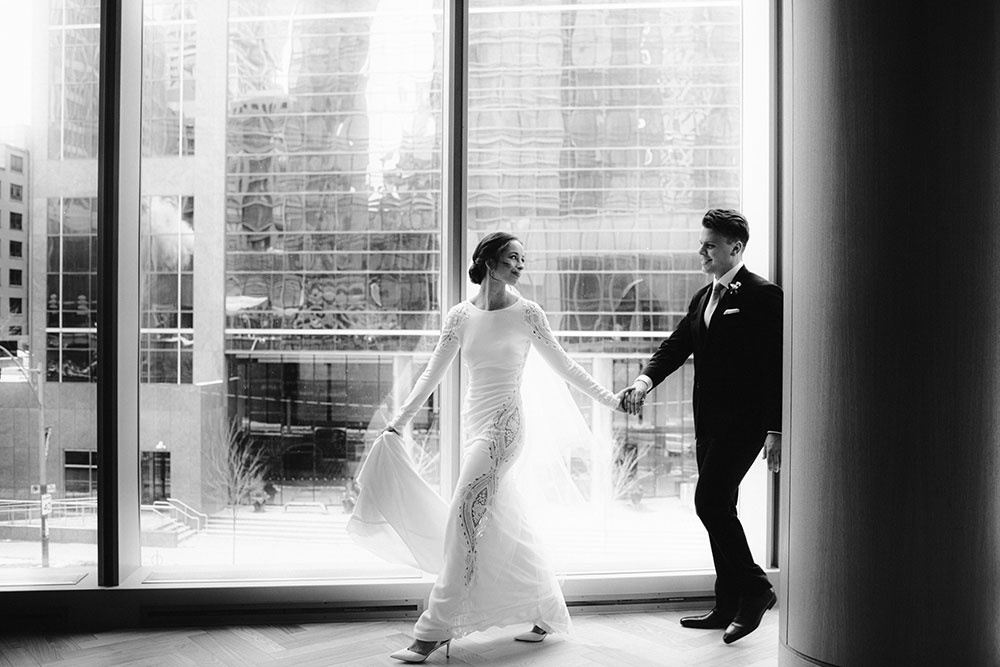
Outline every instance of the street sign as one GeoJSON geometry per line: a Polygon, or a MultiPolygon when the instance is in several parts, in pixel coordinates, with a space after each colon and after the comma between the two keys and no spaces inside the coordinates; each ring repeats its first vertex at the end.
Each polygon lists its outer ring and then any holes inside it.
{"type": "Polygon", "coordinates": [[[33,494],[37,494],[41,493],[41,488],[39,484],[34,484],[30,485],[30,493],[33,494]]]}
{"type": "Polygon", "coordinates": [[[49,494],[41,494],[41,512],[42,516],[47,516],[51,515],[52,511],[52,496],[49,494]]]}
{"type": "Polygon", "coordinates": [[[55,493],[56,491],[56,484],[52,483],[48,483],[46,487],[46,492],[50,494],[55,493]]]}

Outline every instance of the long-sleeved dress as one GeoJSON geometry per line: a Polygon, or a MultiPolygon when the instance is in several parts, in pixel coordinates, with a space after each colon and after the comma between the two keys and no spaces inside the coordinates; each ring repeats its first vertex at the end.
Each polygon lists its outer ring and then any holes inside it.
{"type": "MultiPolygon", "coordinates": [[[[401,431],[437,386],[460,349],[469,374],[463,412],[463,465],[454,495],[446,515],[442,566],[425,610],[415,625],[414,638],[435,641],[461,636],[490,627],[532,622],[551,632],[568,631],[571,622],[554,572],[532,531],[517,489],[508,475],[525,442],[520,386],[527,356],[532,346],[561,377],[612,410],[617,404],[615,396],[572,360],[554,338],[543,310],[534,302],[520,297],[508,307],[486,312],[466,301],[452,308],[446,316],[441,336],[426,368],[390,425],[401,431]]],[[[365,492],[365,476],[377,475],[368,462],[362,472],[360,506],[365,492]]]]}

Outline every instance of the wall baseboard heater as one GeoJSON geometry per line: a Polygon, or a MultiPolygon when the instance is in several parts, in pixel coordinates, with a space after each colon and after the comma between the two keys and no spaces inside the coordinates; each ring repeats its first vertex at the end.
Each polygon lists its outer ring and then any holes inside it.
{"type": "Polygon", "coordinates": [[[416,619],[424,609],[423,599],[401,599],[399,600],[327,601],[289,603],[248,603],[177,605],[144,605],[141,609],[141,624],[151,626],[203,625],[230,625],[262,623],[282,624],[286,623],[337,622],[367,620],[416,619]]]}
{"type": "Polygon", "coordinates": [[[579,596],[567,600],[567,606],[572,614],[582,614],[617,613],[635,611],[695,610],[702,608],[710,608],[714,603],[714,594],[692,594],[690,595],[647,595],[625,596],[579,596]]]}

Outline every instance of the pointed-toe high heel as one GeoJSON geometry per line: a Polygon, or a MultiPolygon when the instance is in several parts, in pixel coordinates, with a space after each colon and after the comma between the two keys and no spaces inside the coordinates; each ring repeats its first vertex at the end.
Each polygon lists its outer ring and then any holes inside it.
{"type": "Polygon", "coordinates": [[[406,663],[422,663],[426,661],[430,655],[440,648],[445,646],[446,652],[446,659],[450,658],[450,647],[451,639],[431,643],[429,648],[425,653],[415,650],[419,645],[420,641],[415,641],[411,647],[398,651],[390,655],[390,657],[406,663]]]}
{"type": "Polygon", "coordinates": [[[543,629],[536,625],[529,631],[517,635],[513,638],[517,641],[536,643],[541,642],[544,640],[548,633],[543,629]]]}

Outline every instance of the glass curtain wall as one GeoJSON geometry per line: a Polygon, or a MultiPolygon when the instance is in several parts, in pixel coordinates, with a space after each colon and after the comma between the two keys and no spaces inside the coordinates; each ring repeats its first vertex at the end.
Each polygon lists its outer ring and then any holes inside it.
{"type": "MultiPolygon", "coordinates": [[[[441,0],[143,0],[141,181],[138,211],[140,402],[138,454],[142,557],[148,583],[263,577],[332,580],[419,576],[355,548],[344,531],[356,493],[352,479],[374,437],[409,392],[437,339],[448,276],[440,254],[446,226],[442,196],[443,13],[441,0]]],[[[747,15],[767,16],[764,2],[473,2],[469,3],[467,253],[485,231],[508,229],[523,238],[530,258],[521,293],[541,304],[567,350],[609,388],[622,389],[681,317],[691,294],[706,281],[695,260],[701,215],[711,206],[742,208],[753,224],[751,269],[767,274],[768,211],[748,174],[767,173],[766,112],[751,123],[750,88],[767,90],[766,63],[750,66],[747,15]]],[[[41,514],[46,507],[49,568],[84,573],[96,562],[96,197],[99,1],[51,0],[32,4],[19,32],[30,35],[33,70],[32,118],[21,138],[5,139],[0,175],[0,253],[22,284],[0,273],[0,339],[8,352],[0,362],[0,566],[20,573],[44,563],[41,514]],[[17,241],[22,257],[7,255],[17,241]]],[[[661,386],[639,419],[612,414],[573,394],[599,442],[559,452],[584,505],[550,505],[538,513],[562,573],[693,571],[712,567],[707,539],[692,509],[696,477],[690,397],[692,369],[688,365],[661,386]]],[[[412,423],[413,458],[427,481],[449,495],[441,464],[459,444],[440,442],[440,425],[457,408],[435,394],[412,423]]],[[[755,549],[763,554],[766,482],[759,469],[744,486],[742,511],[755,549]]]]}
{"type": "Polygon", "coordinates": [[[97,242],[97,174],[100,4],[98,0],[52,0],[48,2],[6,3],[0,25],[5,66],[2,78],[5,99],[0,126],[0,320],[0,582],[19,586],[74,584],[95,570],[97,558],[96,314],[97,242]]]}
{"type": "MultiPolygon", "coordinates": [[[[385,0],[329,2],[146,0],[144,6],[141,229],[143,298],[140,435],[143,563],[155,570],[146,581],[197,579],[202,568],[235,567],[258,573],[280,570],[283,578],[320,568],[322,577],[413,575],[412,570],[390,566],[355,547],[344,530],[357,492],[352,480],[371,442],[416,379],[436,341],[441,319],[441,126],[442,12],[439,0],[385,0]]],[[[439,401],[435,395],[412,423],[415,461],[430,484],[440,484],[439,401]]]]}
{"type": "MultiPolygon", "coordinates": [[[[543,306],[564,347],[606,386],[616,391],[630,384],[652,352],[685,315],[692,294],[707,282],[696,256],[702,217],[708,208],[737,208],[750,214],[754,246],[770,243],[766,210],[756,216],[745,208],[743,166],[767,172],[767,155],[743,149],[744,80],[766,83],[766,71],[746,71],[742,2],[720,2],[509,2],[469,1],[468,235],[470,248],[483,233],[496,229],[511,231],[522,239],[529,259],[520,291],[543,306]]],[[[559,454],[584,502],[553,504],[538,512],[561,570],[568,573],[712,569],[708,539],[692,507],[697,471],[691,400],[694,367],[690,361],[659,387],[638,418],[604,410],[579,393],[577,399],[599,441],[566,444],[559,454]]],[[[757,471],[744,486],[745,495],[755,499],[742,509],[753,527],[764,519],[765,478],[757,471]]],[[[763,562],[763,531],[750,535],[763,562]]],[[[766,275],[767,264],[750,267],[766,275]]]]}

